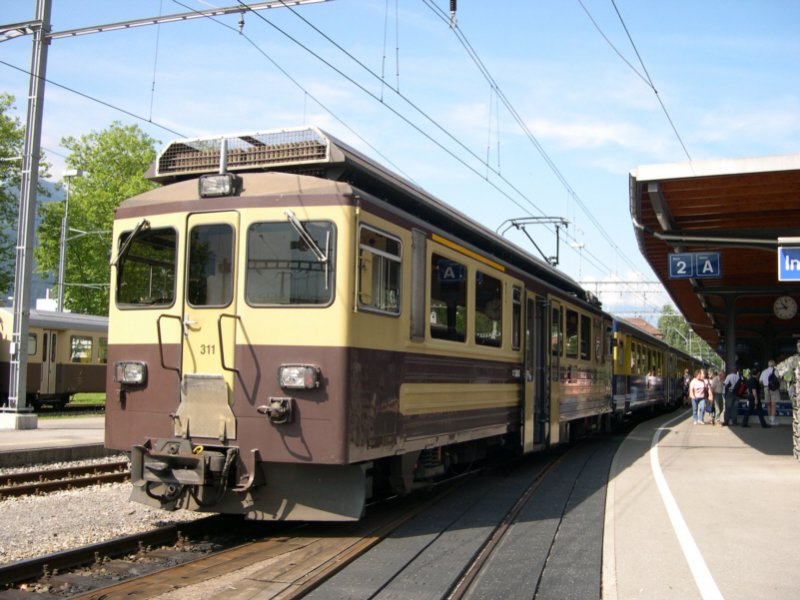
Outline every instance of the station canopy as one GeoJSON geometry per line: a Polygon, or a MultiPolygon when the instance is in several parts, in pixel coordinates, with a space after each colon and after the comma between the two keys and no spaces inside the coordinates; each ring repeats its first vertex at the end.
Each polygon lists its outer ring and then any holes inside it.
{"type": "Polygon", "coordinates": [[[733,360],[746,369],[757,363],[764,366],[769,358],[779,361],[797,353],[800,340],[800,312],[792,310],[800,301],[800,267],[795,282],[792,258],[800,258],[800,154],[782,156],[641,166],[630,172],[630,211],[640,250],[693,330],[731,365],[733,360]],[[779,281],[779,254],[784,268],[779,281]]]}

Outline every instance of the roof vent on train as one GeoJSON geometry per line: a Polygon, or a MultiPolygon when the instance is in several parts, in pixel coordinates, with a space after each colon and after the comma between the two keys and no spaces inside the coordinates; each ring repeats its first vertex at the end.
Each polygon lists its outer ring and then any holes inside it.
{"type": "Polygon", "coordinates": [[[261,170],[279,170],[283,168],[335,163],[343,160],[330,138],[317,128],[297,128],[245,134],[220,136],[173,141],[157,156],[154,174],[151,178],[157,181],[180,179],[214,173],[261,170]]]}

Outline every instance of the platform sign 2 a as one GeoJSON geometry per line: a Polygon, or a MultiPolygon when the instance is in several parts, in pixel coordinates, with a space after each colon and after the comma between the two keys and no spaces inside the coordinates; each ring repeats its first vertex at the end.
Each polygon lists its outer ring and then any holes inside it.
{"type": "Polygon", "coordinates": [[[669,276],[671,279],[686,278],[690,278],[694,277],[694,257],[693,253],[673,253],[669,255],[669,276]]]}
{"type": "Polygon", "coordinates": [[[668,255],[669,263],[669,279],[692,278],[712,278],[721,276],[720,252],[695,252],[693,253],[673,253],[668,255]]]}
{"type": "Polygon", "coordinates": [[[699,253],[695,253],[695,278],[712,278],[721,276],[720,256],[719,252],[711,252],[699,253]]]}

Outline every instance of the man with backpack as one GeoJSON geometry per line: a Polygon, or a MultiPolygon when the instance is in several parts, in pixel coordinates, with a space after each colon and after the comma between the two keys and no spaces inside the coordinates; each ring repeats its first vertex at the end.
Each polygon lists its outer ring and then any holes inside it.
{"type": "Polygon", "coordinates": [[[775,413],[777,404],[780,400],[780,379],[775,368],[775,360],[769,360],[767,368],[761,373],[760,382],[763,387],[763,399],[766,404],[769,422],[772,426],[776,424],[776,420],[775,413]]]}
{"type": "Polygon", "coordinates": [[[755,367],[750,370],[750,375],[747,381],[747,392],[748,408],[743,420],[742,427],[748,427],[749,416],[755,413],[758,417],[763,428],[771,428],[770,424],[766,422],[763,409],[763,404],[760,396],[761,390],[758,367],[755,367]]]}
{"type": "Polygon", "coordinates": [[[734,366],[724,380],[724,391],[725,405],[723,422],[723,426],[738,425],[738,421],[739,399],[745,396],[747,391],[745,379],[741,376],[739,368],[734,366]]]}

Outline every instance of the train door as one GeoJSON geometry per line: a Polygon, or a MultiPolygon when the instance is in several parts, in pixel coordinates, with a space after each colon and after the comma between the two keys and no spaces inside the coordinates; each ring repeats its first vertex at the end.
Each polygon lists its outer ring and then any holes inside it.
{"type": "Polygon", "coordinates": [[[549,337],[550,341],[547,356],[548,402],[549,428],[549,442],[554,445],[560,442],[560,417],[561,383],[560,358],[563,351],[563,308],[560,302],[551,300],[549,304],[549,317],[547,321],[549,328],[549,337]]]}
{"type": "Polygon", "coordinates": [[[545,445],[546,440],[547,410],[547,372],[545,366],[545,356],[546,352],[544,319],[545,315],[544,303],[532,293],[528,293],[526,298],[525,325],[525,375],[524,398],[523,452],[529,452],[545,445]]]}
{"type": "Polygon", "coordinates": [[[58,332],[50,330],[43,330],[42,336],[41,373],[41,378],[38,393],[42,396],[50,396],[55,394],[57,381],[56,375],[57,371],[57,366],[58,332]]]}
{"type": "Polygon", "coordinates": [[[234,362],[235,352],[237,285],[236,243],[239,226],[239,214],[234,212],[190,214],[187,224],[187,261],[185,267],[185,294],[183,312],[183,339],[181,401],[175,420],[175,434],[223,439],[236,438],[235,421],[231,408],[235,366],[234,362]]]}

